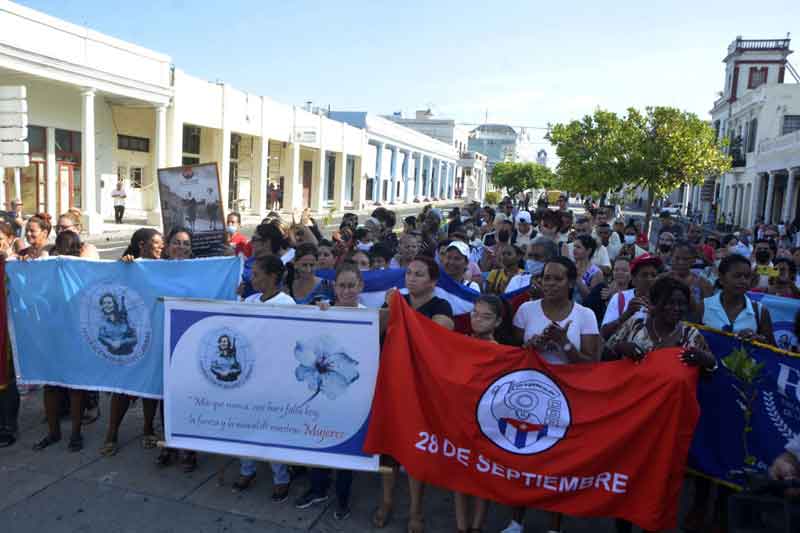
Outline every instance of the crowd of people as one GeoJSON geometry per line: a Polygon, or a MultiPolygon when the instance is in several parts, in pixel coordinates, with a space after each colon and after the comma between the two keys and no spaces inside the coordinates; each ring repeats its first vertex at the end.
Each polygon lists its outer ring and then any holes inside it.
{"type": "MultiPolygon", "coordinates": [[[[496,207],[474,203],[445,212],[428,205],[419,214],[398,220],[394,211],[380,206],[360,223],[357,214],[345,213],[338,229],[327,237],[307,210],[290,223],[279,212],[270,212],[248,239],[241,231],[241,217],[235,212],[227,216],[228,253],[246,258],[239,296],[249,303],[359,307],[380,307],[382,332],[390,319],[387,303],[397,289],[378,294],[364,292],[364,271],[404,268],[402,296],[413,309],[443,327],[490,342],[532,347],[550,364],[581,364],[622,359],[640,361],[657,348],[682,347],[681,363],[698,367],[702,376],[711,376],[719,365],[693,322],[777,346],[769,310],[747,296],[751,290],[795,298],[800,297],[800,252],[777,227],[765,224],[734,234],[718,235],[692,223],[685,226],[665,211],[649,235],[640,218],[613,217],[618,210],[602,207],[575,214],[563,195],[553,207],[541,202],[529,210],[507,198],[496,207]],[[445,276],[479,294],[467,321],[454,315],[453,295],[436,285],[445,276]]],[[[34,215],[24,222],[24,242],[11,223],[0,222],[0,252],[9,260],[31,260],[60,254],[97,260],[97,248],[81,240],[80,212],[68,211],[53,228],[48,215],[34,215]]],[[[33,447],[41,451],[61,441],[60,417],[68,416],[72,425],[67,449],[78,452],[83,446],[81,426],[96,421],[100,415],[97,393],[48,386],[42,391],[48,431],[33,447]]],[[[155,229],[143,228],[136,231],[121,259],[191,259],[192,232],[179,227],[164,237],[155,229]]],[[[683,525],[687,531],[706,531],[707,510],[713,506],[713,527],[724,532],[726,490],[720,489],[712,502],[709,483],[697,479],[693,504],[683,525]]],[[[12,371],[0,390],[0,446],[14,445],[19,398],[12,371]]],[[[467,494],[455,494],[456,530],[475,533],[483,529],[489,503],[467,494]]],[[[122,394],[112,394],[102,455],[118,454],[118,431],[129,406],[138,399],[122,394]]],[[[293,504],[302,510],[327,500],[332,471],[314,468],[307,470],[309,488],[293,504]]],[[[395,464],[383,477],[383,491],[371,521],[377,529],[391,521],[400,466],[395,464]]],[[[409,533],[424,531],[424,484],[409,476],[409,533]]],[[[289,488],[304,469],[272,463],[273,502],[280,503],[289,499],[289,488]]],[[[770,469],[776,479],[800,477],[800,439],[796,439],[770,469]]],[[[336,520],[349,518],[352,473],[338,470],[335,475],[336,520]]],[[[164,448],[154,460],[160,468],[177,463],[185,473],[198,468],[198,454],[164,448]]],[[[157,400],[141,399],[144,415],[142,447],[156,448],[157,400]]],[[[256,479],[256,462],[242,458],[234,490],[247,491],[256,479]]],[[[505,533],[521,532],[525,509],[513,509],[505,533]]],[[[550,514],[550,531],[561,531],[561,514],[550,514]]],[[[631,531],[631,524],[617,520],[617,531],[631,531]]]]}

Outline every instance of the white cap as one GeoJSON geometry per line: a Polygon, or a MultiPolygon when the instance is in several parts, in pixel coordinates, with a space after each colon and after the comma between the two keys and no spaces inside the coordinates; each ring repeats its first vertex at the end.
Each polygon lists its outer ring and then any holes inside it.
{"type": "Polygon", "coordinates": [[[522,222],[524,222],[528,224],[531,224],[531,216],[529,212],[527,211],[520,211],[517,216],[517,222],[518,224],[522,222]]]}
{"type": "Polygon", "coordinates": [[[448,251],[453,248],[457,249],[468,261],[469,259],[469,246],[465,243],[461,241],[454,241],[448,245],[446,250],[448,251]]]}

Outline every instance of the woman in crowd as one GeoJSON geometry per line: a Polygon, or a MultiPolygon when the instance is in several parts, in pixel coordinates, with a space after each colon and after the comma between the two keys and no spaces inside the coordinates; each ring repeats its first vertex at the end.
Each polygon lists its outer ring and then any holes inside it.
{"type": "MultiPolygon", "coordinates": [[[[573,301],[578,272],[574,262],[562,255],[549,260],[545,265],[542,277],[542,299],[524,303],[520,306],[515,315],[513,321],[516,340],[525,346],[533,346],[548,364],[570,364],[597,361],[600,349],[600,340],[596,317],[591,310],[573,301]]],[[[512,518],[512,524],[504,530],[510,533],[522,531],[521,525],[525,509],[515,508],[512,518]]],[[[558,513],[550,513],[550,531],[560,531],[562,515],[558,513]]]]}
{"type": "Polygon", "coordinates": [[[285,264],[292,260],[294,255],[294,249],[290,248],[289,242],[280,229],[280,223],[277,218],[272,221],[260,224],[256,229],[250,241],[252,255],[245,261],[242,276],[242,280],[237,290],[240,297],[247,298],[256,292],[251,283],[252,271],[256,258],[271,255],[277,255],[285,264]]]}
{"type": "MultiPolygon", "coordinates": [[[[289,295],[281,291],[286,271],[286,267],[281,259],[275,255],[256,256],[253,266],[251,282],[255,292],[243,300],[248,303],[258,303],[276,305],[295,305],[296,303],[289,295]]],[[[274,503],[281,503],[287,501],[289,496],[290,475],[287,465],[273,462],[271,466],[273,477],[273,492],[271,498],[274,503]]],[[[246,490],[255,482],[257,465],[255,460],[241,459],[240,464],[240,476],[233,486],[234,493],[246,490]]]]}
{"type": "Polygon", "coordinates": [[[671,257],[671,269],[669,273],[670,276],[684,283],[690,289],[691,297],[689,314],[687,319],[692,322],[699,322],[701,319],[700,309],[702,306],[702,301],[713,293],[713,288],[705,278],[699,276],[691,271],[697,256],[697,251],[696,247],[686,240],[678,240],[673,245],[671,257]]]}
{"type": "MultiPolygon", "coordinates": [[[[129,244],[122,256],[122,262],[130,263],[137,259],[160,259],[164,248],[164,243],[161,233],[151,228],[139,228],[132,236],[129,244]]],[[[114,456],[118,451],[118,430],[134,397],[119,393],[115,393],[111,395],[109,425],[106,435],[104,444],[100,452],[103,456],[114,456]]],[[[158,440],[155,434],[154,423],[158,400],[142,398],[144,422],[142,445],[145,449],[153,449],[157,444],[158,440]]]]}
{"type": "MultiPolygon", "coordinates": [[[[747,293],[750,289],[752,276],[752,266],[749,259],[738,253],[729,253],[720,263],[718,267],[719,277],[717,283],[721,290],[703,301],[702,318],[704,325],[736,335],[743,339],[760,341],[775,345],[773,329],[770,314],[766,307],[750,299],[747,293]]],[[[711,482],[701,478],[696,478],[694,499],[684,524],[685,529],[696,531],[704,530],[704,521],[710,501],[711,482]]],[[[724,527],[727,521],[727,499],[730,491],[720,486],[716,500],[713,514],[717,522],[724,527]]]]}
{"type": "Polygon", "coordinates": [[[602,322],[601,334],[603,338],[608,338],[618,330],[620,326],[633,316],[644,318],[650,305],[649,295],[651,287],[657,276],[662,265],[660,258],[645,254],[633,260],[630,264],[630,269],[633,288],[613,294],[610,298],[602,322]]]}
{"type": "MultiPolygon", "coordinates": [[[[80,236],[82,228],[80,211],[72,209],[59,216],[57,225],[55,226],[56,234],[66,231],[71,231],[80,236]]],[[[81,242],[80,249],[80,258],[100,260],[98,249],[92,243],[81,242]]]]}
{"type": "Polygon", "coordinates": [[[52,229],[51,218],[49,214],[45,213],[40,213],[29,218],[26,224],[25,235],[28,246],[18,252],[17,257],[21,259],[37,259],[50,255],[46,249],[50,233],[52,229]]]}
{"type": "Polygon", "coordinates": [[[768,293],[773,295],[791,298],[800,298],[800,290],[795,283],[797,272],[797,268],[792,259],[781,257],[773,260],[773,266],[777,269],[778,275],[774,277],[770,278],[767,290],[768,293]]]}
{"type": "MultiPolygon", "coordinates": [[[[439,267],[432,258],[425,256],[417,256],[407,267],[405,277],[406,286],[408,293],[403,295],[407,303],[416,311],[449,330],[454,330],[452,307],[447,301],[434,295],[434,291],[440,274],[439,267]]],[[[395,483],[399,467],[395,464],[391,472],[383,475],[383,500],[373,517],[373,525],[377,528],[383,528],[388,522],[392,511],[395,483]]],[[[410,507],[408,529],[409,533],[421,533],[424,529],[424,520],[422,504],[424,493],[424,484],[409,476],[410,507]]],[[[388,309],[381,309],[381,334],[385,333],[389,316],[388,309]]],[[[388,290],[386,299],[388,303],[397,290],[388,290]]]]}
{"type": "MultiPolygon", "coordinates": [[[[330,306],[354,308],[365,308],[359,302],[364,283],[360,269],[353,263],[345,262],[337,268],[334,283],[334,298],[332,304],[322,301],[318,303],[320,309],[327,310],[330,306]]],[[[310,487],[295,503],[296,508],[304,509],[328,499],[327,493],[330,485],[331,470],[323,468],[312,468],[310,472],[310,487]]],[[[339,469],[336,473],[336,481],[335,485],[337,501],[336,508],[333,515],[335,520],[346,520],[351,514],[349,502],[352,483],[352,471],[339,469]]]]}
{"type": "Polygon", "coordinates": [[[318,269],[336,269],[336,257],[334,254],[334,246],[332,242],[326,239],[321,239],[317,247],[318,253],[318,269]]]}
{"type": "Polygon", "coordinates": [[[627,257],[623,256],[614,260],[612,267],[612,278],[610,283],[601,289],[601,299],[604,305],[604,310],[606,309],[612,295],[626,291],[631,288],[631,270],[630,266],[631,260],[627,257]]]}
{"type": "Polygon", "coordinates": [[[390,261],[390,268],[406,268],[411,261],[416,257],[419,252],[419,236],[412,233],[404,233],[399,240],[397,253],[394,258],[390,261]]]}
{"type": "Polygon", "coordinates": [[[291,277],[286,286],[286,291],[298,305],[313,304],[318,299],[330,299],[329,283],[314,274],[318,266],[318,251],[316,245],[309,243],[305,243],[298,246],[295,251],[295,256],[292,264],[294,268],[290,271],[291,277]]]}
{"type": "Polygon", "coordinates": [[[520,264],[523,254],[522,250],[516,245],[510,244],[503,247],[501,253],[501,259],[502,267],[489,272],[486,282],[485,290],[489,293],[494,294],[503,294],[510,280],[522,271],[520,264]]]}
{"type": "MultiPolygon", "coordinates": [[[[163,254],[163,259],[176,260],[184,260],[192,258],[192,235],[189,229],[181,227],[176,227],[171,230],[166,239],[166,247],[163,254]]],[[[180,461],[181,467],[185,473],[193,472],[197,467],[197,456],[196,452],[187,450],[183,452],[180,461]]],[[[182,454],[175,449],[164,447],[159,454],[156,460],[157,465],[163,467],[167,466],[182,454]]],[[[163,403],[161,412],[163,425],[163,403]]],[[[229,224],[232,222],[229,216],[229,224]]]]}
{"type": "Polygon", "coordinates": [[[597,249],[597,242],[589,235],[580,235],[575,238],[573,249],[573,254],[578,275],[576,282],[576,288],[575,301],[580,303],[587,299],[592,290],[603,281],[603,274],[599,267],[591,261],[597,249]]]}
{"type": "MultiPolygon", "coordinates": [[[[40,451],[60,441],[61,437],[60,416],[62,403],[65,395],[69,396],[69,407],[71,426],[71,433],[67,449],[71,452],[79,452],[83,447],[83,438],[81,434],[82,414],[85,395],[85,391],[77,389],[46,385],[44,389],[44,404],[48,430],[47,435],[37,442],[32,448],[36,451],[40,451]]],[[[53,255],[79,257],[81,252],[81,242],[78,234],[70,231],[62,231],[56,239],[53,255]]]]}
{"type": "MultiPolygon", "coordinates": [[[[696,328],[682,321],[689,311],[691,302],[691,292],[687,285],[678,279],[668,276],[664,276],[655,281],[650,290],[651,311],[646,318],[631,316],[609,340],[604,355],[604,360],[614,360],[622,358],[629,358],[635,361],[641,361],[647,353],[660,348],[681,347],[685,349],[679,356],[682,362],[688,365],[698,366],[707,374],[717,369],[717,360],[710,352],[702,335],[696,328]]],[[[630,533],[633,525],[623,520],[616,520],[617,533],[630,533]]]]}
{"type": "Polygon", "coordinates": [[[13,226],[9,223],[4,221],[0,221],[0,255],[7,259],[15,258],[22,245],[22,241],[17,237],[13,226]]]}
{"type": "Polygon", "coordinates": [[[368,253],[364,251],[360,250],[356,250],[349,254],[346,260],[354,263],[358,266],[361,271],[366,271],[370,270],[370,258],[368,253]]]}
{"type": "MultiPolygon", "coordinates": [[[[471,337],[496,344],[495,331],[502,325],[504,314],[504,305],[501,299],[493,294],[479,296],[470,315],[471,337]]],[[[458,533],[480,533],[484,525],[488,509],[488,501],[465,493],[454,493],[457,529],[458,533]],[[470,518],[470,506],[474,508],[470,518]]]]}

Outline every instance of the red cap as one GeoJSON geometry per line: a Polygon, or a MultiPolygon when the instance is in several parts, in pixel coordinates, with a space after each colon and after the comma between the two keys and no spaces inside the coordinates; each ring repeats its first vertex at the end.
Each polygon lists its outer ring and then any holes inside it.
{"type": "Polygon", "coordinates": [[[646,265],[650,265],[654,266],[659,270],[663,265],[662,261],[659,257],[652,255],[648,253],[645,253],[633,259],[630,264],[630,270],[633,275],[639,267],[646,265]]]}

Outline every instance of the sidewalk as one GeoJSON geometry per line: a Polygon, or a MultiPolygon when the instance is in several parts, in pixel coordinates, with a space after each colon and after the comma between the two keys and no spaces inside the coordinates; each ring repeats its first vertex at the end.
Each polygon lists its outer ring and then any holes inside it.
{"type": "MultiPolygon", "coordinates": [[[[186,475],[177,465],[159,469],[154,463],[159,450],[144,450],[139,442],[142,425],[140,400],[128,413],[120,430],[120,451],[115,457],[106,458],[99,454],[108,420],[108,394],[101,394],[102,415],[99,421],[84,427],[84,449],[77,454],[66,451],[69,434],[69,420],[62,421],[62,441],[40,452],[32,451],[32,445],[45,435],[41,390],[22,397],[21,432],[19,443],[0,451],[0,511],[3,533],[62,532],[235,532],[249,533],[264,532],[287,533],[301,531],[324,533],[366,531],[405,533],[408,517],[408,495],[406,478],[403,474],[398,481],[392,522],[382,530],[373,529],[370,518],[381,498],[381,480],[377,474],[356,473],[352,491],[352,517],[345,521],[333,520],[334,497],[323,504],[304,510],[296,510],[292,503],[308,486],[307,476],[301,477],[292,484],[290,501],[279,505],[271,502],[271,472],[267,464],[260,463],[256,485],[244,493],[233,493],[231,487],[238,473],[238,460],[231,457],[200,454],[198,469],[186,475]],[[217,472],[224,468],[224,483],[219,485],[217,472]]],[[[425,520],[427,533],[443,533],[455,530],[453,494],[430,486],[425,495],[425,520]]],[[[614,533],[613,521],[607,519],[581,519],[564,517],[564,531],[571,533],[614,533]]],[[[507,525],[511,510],[504,506],[491,504],[485,532],[497,532],[507,525]]],[[[547,514],[529,510],[526,519],[526,532],[531,533],[547,532],[547,514]]]]}
{"type": "MultiPolygon", "coordinates": [[[[146,219],[125,219],[123,224],[116,224],[113,219],[106,219],[103,224],[102,233],[88,236],[85,241],[95,244],[118,240],[127,240],[138,229],[144,227],[161,228],[148,224],[146,219]]],[[[388,209],[393,210],[397,215],[397,227],[402,228],[402,217],[419,212],[429,203],[438,208],[447,210],[453,207],[466,205],[464,201],[456,200],[412,204],[398,206],[384,205],[388,209]]],[[[371,206],[359,211],[348,211],[338,212],[333,215],[333,222],[327,226],[321,225],[322,231],[337,229],[344,213],[357,213],[362,223],[372,212],[377,207],[371,206]]],[[[253,228],[261,222],[262,218],[257,215],[242,214],[242,226],[246,228],[253,228]]],[[[313,213],[313,218],[321,224],[327,212],[313,213]]],[[[284,219],[291,221],[292,213],[284,211],[280,213],[284,219]]]]}

